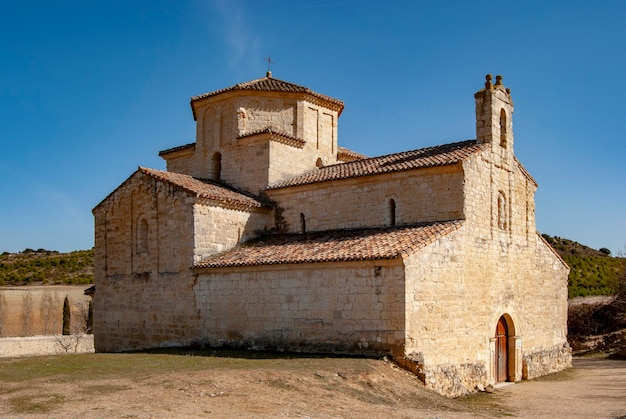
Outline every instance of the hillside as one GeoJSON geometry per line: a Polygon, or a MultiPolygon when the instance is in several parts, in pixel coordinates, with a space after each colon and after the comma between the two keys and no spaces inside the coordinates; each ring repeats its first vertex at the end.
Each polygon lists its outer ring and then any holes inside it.
{"type": "Polygon", "coordinates": [[[571,268],[568,285],[570,298],[579,296],[602,295],[614,295],[619,287],[619,278],[626,273],[626,258],[611,257],[608,249],[596,250],[571,240],[558,237],[554,237],[544,234],[543,236],[571,268]]]}
{"type": "Polygon", "coordinates": [[[0,256],[0,285],[63,284],[91,284],[94,280],[94,253],[93,249],[89,250],[82,250],[64,253],[42,249],[36,250],[26,249],[22,252],[18,253],[3,252],[0,256]]]}

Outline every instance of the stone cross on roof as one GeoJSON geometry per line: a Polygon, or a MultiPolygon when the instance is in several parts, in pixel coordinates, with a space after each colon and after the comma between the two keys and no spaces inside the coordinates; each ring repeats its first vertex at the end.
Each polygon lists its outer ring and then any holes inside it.
{"type": "Polygon", "coordinates": [[[267,74],[266,72],[266,77],[272,77],[272,74],[270,70],[271,64],[276,62],[271,60],[271,56],[269,54],[267,58],[264,58],[265,62],[266,60],[268,64],[267,74]]]}

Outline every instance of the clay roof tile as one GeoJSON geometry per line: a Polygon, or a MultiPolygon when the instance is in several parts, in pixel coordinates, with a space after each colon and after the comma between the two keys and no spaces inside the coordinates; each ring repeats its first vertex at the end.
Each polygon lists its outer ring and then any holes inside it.
{"type": "Polygon", "coordinates": [[[182,189],[199,197],[225,204],[253,208],[269,207],[269,204],[260,198],[248,193],[240,191],[222,184],[217,183],[210,180],[195,178],[191,176],[178,173],[170,172],[147,168],[139,167],[138,171],[159,181],[168,183],[174,186],[182,189]]]}
{"type": "MultiPolygon", "coordinates": [[[[341,113],[344,107],[343,101],[315,92],[309,88],[274,78],[270,76],[236,84],[232,86],[203,94],[195,96],[191,98],[192,109],[193,111],[193,103],[199,100],[231,91],[260,91],[275,92],[298,93],[306,94],[331,104],[341,113]]],[[[195,117],[195,109],[194,111],[194,119],[195,117]]]]}
{"type": "Polygon", "coordinates": [[[362,159],[323,167],[268,186],[268,190],[350,178],[429,167],[441,166],[455,164],[465,159],[487,146],[478,144],[475,139],[453,143],[376,157],[362,159]]]}
{"type": "Polygon", "coordinates": [[[194,268],[203,269],[227,267],[330,262],[369,260],[394,259],[413,253],[438,239],[460,228],[463,222],[459,220],[400,227],[386,227],[328,231],[300,234],[283,234],[269,235],[243,244],[223,253],[209,257],[196,264],[194,268]]]}

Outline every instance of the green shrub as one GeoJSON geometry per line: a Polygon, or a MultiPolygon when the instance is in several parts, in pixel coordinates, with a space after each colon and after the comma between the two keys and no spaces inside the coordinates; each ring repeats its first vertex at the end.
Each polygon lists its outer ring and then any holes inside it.
{"type": "Polygon", "coordinates": [[[24,252],[17,254],[6,254],[0,255],[0,284],[20,285],[39,282],[44,283],[65,284],[86,284],[93,283],[93,249],[66,253],[61,253],[41,249],[35,252],[28,248],[24,252]]]}

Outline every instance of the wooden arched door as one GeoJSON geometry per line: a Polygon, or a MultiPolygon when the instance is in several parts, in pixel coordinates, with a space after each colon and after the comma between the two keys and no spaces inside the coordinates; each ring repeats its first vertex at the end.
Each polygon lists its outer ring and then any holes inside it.
{"type": "Polygon", "coordinates": [[[496,382],[500,382],[507,381],[508,377],[508,348],[509,344],[508,339],[509,339],[508,326],[503,315],[499,320],[496,328],[495,351],[495,374],[496,382]]]}

